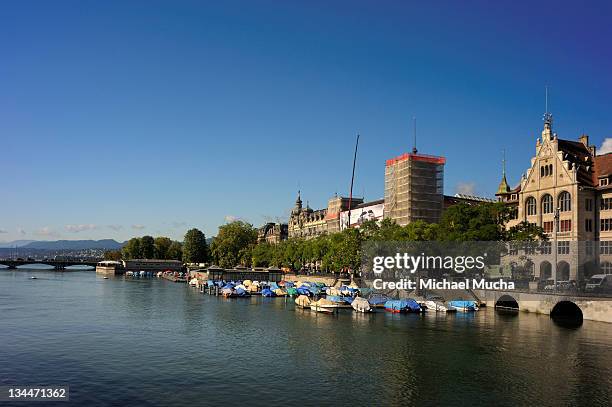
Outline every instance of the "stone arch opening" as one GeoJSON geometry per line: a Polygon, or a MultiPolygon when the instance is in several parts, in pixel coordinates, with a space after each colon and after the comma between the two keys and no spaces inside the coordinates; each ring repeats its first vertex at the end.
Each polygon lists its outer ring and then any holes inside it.
{"type": "Polygon", "coordinates": [[[564,323],[571,324],[582,324],[583,320],[583,315],[582,311],[578,305],[571,301],[564,300],[559,302],[555,305],[551,311],[550,316],[553,320],[564,323]]]}
{"type": "Polygon", "coordinates": [[[540,265],[540,280],[543,281],[550,279],[552,276],[552,265],[551,263],[547,261],[543,261],[540,265]]]}
{"type": "Polygon", "coordinates": [[[516,299],[513,297],[509,295],[505,294],[506,295],[502,295],[496,302],[494,307],[498,308],[515,310],[519,310],[519,305],[516,299]]]}
{"type": "Polygon", "coordinates": [[[570,271],[570,264],[565,261],[561,261],[557,263],[556,275],[556,279],[558,282],[561,281],[569,281],[570,271]]]}

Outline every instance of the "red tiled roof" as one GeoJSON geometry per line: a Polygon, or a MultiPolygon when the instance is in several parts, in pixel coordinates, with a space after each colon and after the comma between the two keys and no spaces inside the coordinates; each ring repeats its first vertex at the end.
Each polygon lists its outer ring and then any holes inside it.
{"type": "Polygon", "coordinates": [[[594,182],[597,182],[597,178],[603,177],[612,174],[612,153],[607,153],[609,154],[599,155],[595,157],[595,170],[594,172],[595,178],[594,182]]]}

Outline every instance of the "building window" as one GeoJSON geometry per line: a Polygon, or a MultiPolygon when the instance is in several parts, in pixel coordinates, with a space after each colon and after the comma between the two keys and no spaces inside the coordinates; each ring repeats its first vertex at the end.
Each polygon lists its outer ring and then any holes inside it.
{"type": "Polygon", "coordinates": [[[588,198],[585,201],[585,210],[588,211],[592,211],[593,209],[593,200],[588,198]]]}
{"type": "Polygon", "coordinates": [[[557,253],[560,255],[566,255],[570,253],[569,241],[559,241],[557,244],[557,253]]]}
{"type": "Polygon", "coordinates": [[[536,215],[537,211],[537,205],[536,201],[534,197],[528,197],[526,201],[526,211],[528,216],[531,216],[536,215]]]}
{"type": "Polygon", "coordinates": [[[585,231],[587,232],[591,232],[593,231],[592,226],[593,226],[592,219],[585,219],[585,231]]]}
{"type": "Polygon", "coordinates": [[[605,261],[607,262],[602,262],[600,266],[600,271],[604,274],[608,274],[606,275],[612,274],[612,263],[605,261]]]}
{"type": "Polygon", "coordinates": [[[540,253],[544,255],[553,253],[551,249],[552,245],[550,241],[544,241],[546,242],[542,242],[540,248],[540,253]]]}
{"type": "Polygon", "coordinates": [[[603,210],[608,210],[612,209],[612,198],[602,198],[600,202],[600,209],[603,210]]]}
{"type": "Polygon", "coordinates": [[[552,233],[553,231],[553,221],[546,221],[544,222],[543,223],[543,228],[545,233],[552,233]]]}
{"type": "Polygon", "coordinates": [[[543,214],[548,214],[553,213],[553,199],[551,195],[547,194],[542,198],[542,210],[543,214]]]}
{"type": "Polygon", "coordinates": [[[612,219],[607,218],[605,219],[600,219],[600,231],[608,231],[612,230],[612,219]]]}
{"type": "Polygon", "coordinates": [[[608,178],[603,178],[599,180],[599,185],[602,186],[607,186],[608,184],[608,178]]]}
{"type": "Polygon", "coordinates": [[[612,246],[610,241],[600,241],[600,254],[611,254],[612,252],[612,246]]]}
{"type": "Polygon", "coordinates": [[[565,191],[560,194],[558,199],[559,201],[559,208],[561,212],[571,211],[571,196],[569,192],[565,191]]]}
{"type": "Polygon", "coordinates": [[[571,230],[571,220],[561,220],[560,223],[560,228],[559,232],[570,232],[571,230]]]}

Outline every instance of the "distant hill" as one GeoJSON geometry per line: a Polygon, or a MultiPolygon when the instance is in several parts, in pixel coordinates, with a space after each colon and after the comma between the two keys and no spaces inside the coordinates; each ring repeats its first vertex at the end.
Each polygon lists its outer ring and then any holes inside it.
{"type": "Polygon", "coordinates": [[[69,240],[47,241],[32,241],[20,247],[28,249],[59,250],[71,250],[94,249],[101,249],[116,250],[122,248],[123,244],[118,242],[113,239],[104,239],[102,240],[69,240]]]}
{"type": "Polygon", "coordinates": [[[0,248],[13,248],[18,247],[16,248],[22,247],[36,241],[32,240],[14,240],[16,241],[6,242],[0,242],[0,248]]]}

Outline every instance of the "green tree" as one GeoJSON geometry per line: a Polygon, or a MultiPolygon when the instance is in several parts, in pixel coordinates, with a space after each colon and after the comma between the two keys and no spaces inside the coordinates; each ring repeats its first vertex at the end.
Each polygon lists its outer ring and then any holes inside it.
{"type": "Polygon", "coordinates": [[[203,232],[195,228],[188,230],[185,235],[182,249],[183,261],[187,263],[204,263],[208,261],[209,255],[209,251],[205,236],[203,232]]]}
{"type": "Polygon", "coordinates": [[[142,258],[147,259],[151,259],[155,258],[155,249],[154,238],[151,236],[146,235],[148,236],[143,236],[140,240],[140,242],[142,258]]]}
{"type": "Polygon", "coordinates": [[[172,240],[167,237],[157,237],[154,239],[155,257],[157,259],[168,259],[168,250],[172,244],[172,240]]]}
{"type": "Polygon", "coordinates": [[[122,249],[123,258],[128,259],[134,259],[143,258],[142,254],[140,238],[134,238],[130,239],[122,249]]]}
{"type": "Polygon", "coordinates": [[[221,267],[228,268],[241,264],[247,266],[251,264],[252,256],[252,250],[256,243],[257,239],[257,231],[252,225],[242,221],[235,221],[219,227],[218,233],[211,245],[212,256],[215,262],[221,267]]]}
{"type": "Polygon", "coordinates": [[[182,260],[182,246],[181,242],[173,241],[167,251],[166,258],[166,259],[173,260],[182,260]]]}
{"type": "Polygon", "coordinates": [[[104,252],[104,260],[111,260],[118,261],[122,259],[122,251],[120,250],[108,250],[104,252]]]}

